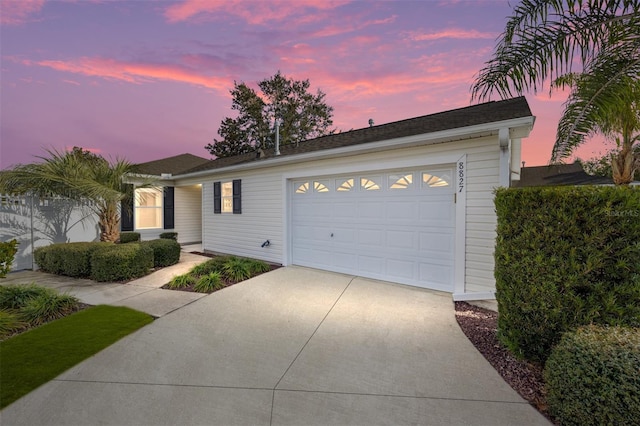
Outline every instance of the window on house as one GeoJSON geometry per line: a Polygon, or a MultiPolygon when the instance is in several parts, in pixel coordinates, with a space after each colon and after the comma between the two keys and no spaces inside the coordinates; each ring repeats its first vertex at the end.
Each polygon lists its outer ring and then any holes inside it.
{"type": "Polygon", "coordinates": [[[233,213],[233,189],[231,180],[228,182],[222,182],[222,213],[233,213]]]}
{"type": "Polygon", "coordinates": [[[237,180],[222,182],[214,182],[214,214],[225,213],[241,214],[241,180],[237,180]]]}
{"type": "Polygon", "coordinates": [[[135,199],[134,203],[135,211],[134,216],[136,229],[141,229],[162,228],[162,215],[163,211],[162,206],[163,194],[161,190],[150,188],[140,188],[135,190],[135,199]]]}

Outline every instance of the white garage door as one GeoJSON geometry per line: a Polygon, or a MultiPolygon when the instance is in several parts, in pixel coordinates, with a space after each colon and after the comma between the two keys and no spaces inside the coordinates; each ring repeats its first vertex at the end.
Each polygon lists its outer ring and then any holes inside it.
{"type": "Polygon", "coordinates": [[[293,264],[452,292],[454,271],[454,230],[455,220],[454,187],[452,183],[452,169],[435,169],[377,172],[334,177],[306,178],[292,181],[292,260],[293,264]]]}

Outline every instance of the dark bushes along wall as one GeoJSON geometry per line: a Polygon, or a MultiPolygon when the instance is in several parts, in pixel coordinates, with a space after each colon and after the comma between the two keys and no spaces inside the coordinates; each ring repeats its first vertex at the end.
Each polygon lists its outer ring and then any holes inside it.
{"type": "Polygon", "coordinates": [[[640,190],[626,187],[554,187],[546,188],[501,189],[496,191],[495,203],[498,218],[495,260],[496,296],[499,308],[498,333],[502,342],[516,354],[534,361],[544,362],[553,346],[558,342],[563,332],[588,324],[640,326],[640,190]]]}

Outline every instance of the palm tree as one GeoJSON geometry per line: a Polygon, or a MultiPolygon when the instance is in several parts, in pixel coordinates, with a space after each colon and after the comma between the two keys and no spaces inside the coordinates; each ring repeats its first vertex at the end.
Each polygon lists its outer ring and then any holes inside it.
{"type": "Polygon", "coordinates": [[[71,151],[61,152],[54,150],[47,150],[49,157],[38,157],[42,162],[16,166],[9,170],[0,173],[0,192],[17,195],[30,193],[43,197],[63,197],[85,203],[97,214],[100,231],[100,240],[115,242],[119,237],[120,201],[131,196],[131,185],[127,185],[123,179],[129,174],[135,172],[135,166],[124,160],[118,159],[111,163],[102,157],[76,147],[71,151]]]}
{"type": "Polygon", "coordinates": [[[596,132],[602,132],[606,135],[620,134],[623,159],[617,160],[621,176],[628,176],[634,164],[632,150],[624,148],[629,140],[633,144],[635,128],[627,139],[625,133],[632,124],[617,115],[631,110],[637,123],[637,97],[629,105],[629,96],[623,96],[623,87],[636,84],[640,73],[640,2],[636,0],[523,0],[514,10],[496,47],[494,55],[480,72],[471,89],[473,99],[489,99],[493,91],[504,98],[530,90],[539,91],[547,81],[555,82],[552,87],[569,86],[574,90],[565,106],[551,160],[555,162],[565,157],[589,136],[596,132]],[[580,77],[572,73],[572,67],[580,67],[580,77]],[[597,85],[599,90],[587,90],[597,85]]]}
{"type": "Polygon", "coordinates": [[[589,137],[599,133],[615,141],[619,151],[611,157],[612,162],[611,166],[614,183],[619,185],[632,183],[640,158],[634,149],[634,145],[640,138],[640,81],[627,78],[620,79],[613,84],[601,80],[600,74],[576,74],[570,73],[554,81],[554,87],[571,87],[571,93],[565,105],[565,110],[558,125],[557,140],[552,153],[552,162],[569,156],[573,150],[589,137]]]}

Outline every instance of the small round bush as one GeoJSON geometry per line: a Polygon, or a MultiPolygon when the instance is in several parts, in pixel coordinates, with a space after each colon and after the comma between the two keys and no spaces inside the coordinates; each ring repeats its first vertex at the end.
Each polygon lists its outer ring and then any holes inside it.
{"type": "Polygon", "coordinates": [[[139,242],[140,240],[140,233],[136,232],[121,232],[120,235],[119,242],[122,244],[134,242],[139,242]]]}
{"type": "Polygon", "coordinates": [[[140,277],[148,274],[153,266],[153,251],[149,246],[136,243],[129,244],[115,244],[103,247],[93,252],[91,259],[91,278],[96,281],[102,282],[109,281],[122,281],[140,277]]]}
{"type": "Polygon", "coordinates": [[[181,249],[179,243],[170,239],[154,239],[156,240],[145,241],[140,244],[150,247],[153,251],[154,255],[154,267],[164,267],[176,264],[179,262],[181,249]]]}
{"type": "Polygon", "coordinates": [[[586,326],[574,332],[566,332],[559,343],[552,351],[545,365],[544,374],[550,413],[563,425],[624,425],[637,424],[640,417],[640,328],[586,326]]]}
{"type": "Polygon", "coordinates": [[[160,239],[170,239],[176,241],[177,241],[178,232],[165,232],[163,234],[162,232],[159,236],[160,239]]]}
{"type": "Polygon", "coordinates": [[[202,293],[210,293],[216,290],[223,289],[225,285],[222,281],[220,272],[212,272],[199,278],[197,282],[194,287],[194,291],[202,293]]]}
{"type": "Polygon", "coordinates": [[[167,287],[170,289],[179,289],[183,288],[188,287],[196,283],[196,278],[188,274],[180,275],[175,277],[169,282],[167,287]]]}

